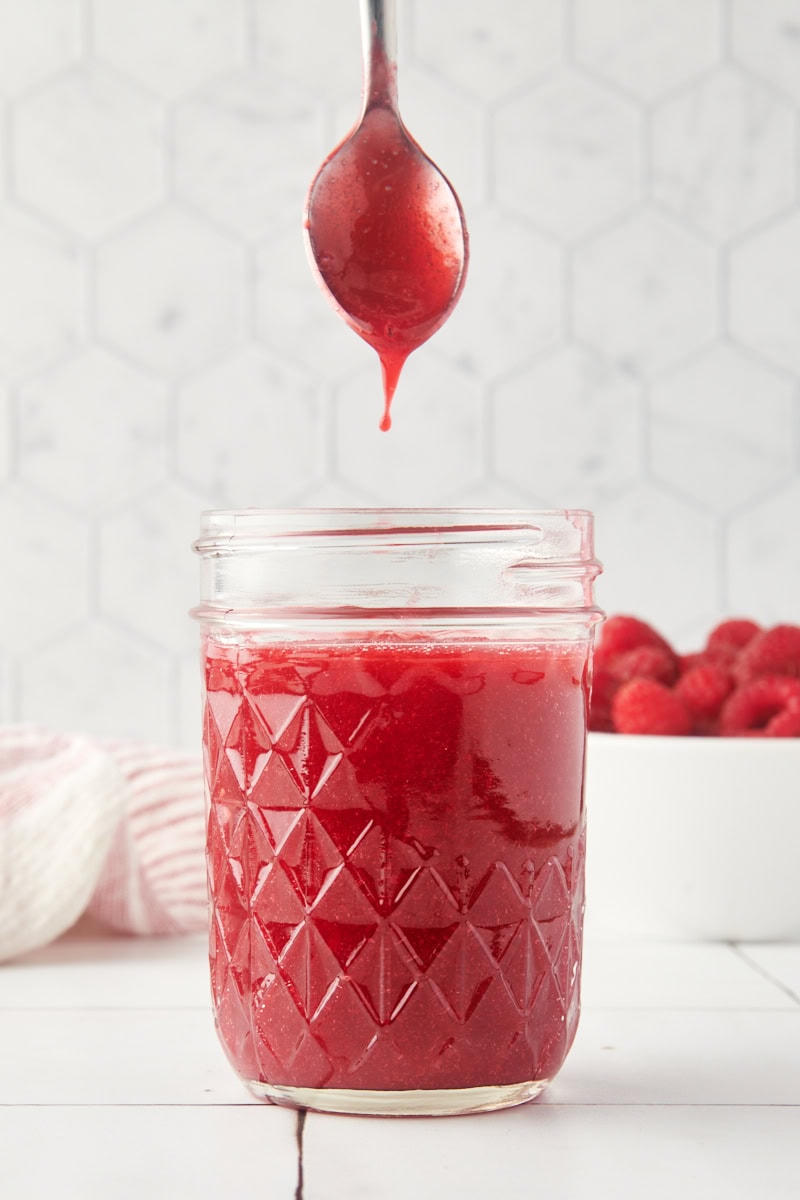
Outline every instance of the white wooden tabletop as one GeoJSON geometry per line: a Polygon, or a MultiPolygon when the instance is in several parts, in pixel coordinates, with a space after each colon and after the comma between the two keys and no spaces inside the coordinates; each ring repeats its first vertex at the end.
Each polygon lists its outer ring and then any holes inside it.
{"type": "Polygon", "coordinates": [[[204,939],[120,939],[83,926],[47,948],[0,968],[0,1197],[4,1200],[236,1200],[391,1200],[501,1197],[505,1200],[676,1200],[798,1199],[800,1190],[800,945],[685,944],[589,940],[585,950],[584,1009],[577,1041],[559,1077],[536,1103],[499,1113],[457,1118],[395,1119],[303,1115],[257,1102],[244,1090],[225,1060],[212,1029],[204,939]]]}

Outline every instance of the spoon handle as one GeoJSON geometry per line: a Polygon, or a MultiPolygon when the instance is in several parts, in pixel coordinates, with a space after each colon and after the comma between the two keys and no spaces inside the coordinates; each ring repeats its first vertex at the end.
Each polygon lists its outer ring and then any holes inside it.
{"type": "Polygon", "coordinates": [[[378,105],[397,109],[396,55],[397,39],[396,7],[395,0],[361,0],[361,22],[364,70],[364,111],[378,105]]]}

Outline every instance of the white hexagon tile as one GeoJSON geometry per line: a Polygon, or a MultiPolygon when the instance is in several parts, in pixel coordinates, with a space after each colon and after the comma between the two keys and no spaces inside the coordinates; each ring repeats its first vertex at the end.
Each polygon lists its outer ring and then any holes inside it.
{"type": "Polygon", "coordinates": [[[8,204],[0,211],[0,377],[19,378],[32,371],[46,367],[56,359],[78,345],[84,333],[86,317],[86,282],[83,257],[79,245],[60,232],[8,204]]]}
{"type": "Polygon", "coordinates": [[[165,385],[96,346],[30,379],[17,393],[19,476],[41,491],[71,507],[101,512],[137,495],[165,478],[167,405],[165,385]]]}
{"type": "MultiPolygon", "coordinates": [[[[562,335],[564,318],[564,253],[554,240],[539,233],[522,219],[494,207],[478,215],[470,224],[471,259],[467,285],[455,311],[431,345],[469,371],[489,380],[515,369],[535,355],[553,347],[562,335]]],[[[417,356],[425,363],[422,350],[417,356]]]]}
{"type": "Polygon", "coordinates": [[[19,199],[84,239],[103,236],[163,198],[166,170],[162,109],[150,97],[97,65],[57,77],[51,84],[45,84],[19,101],[14,110],[12,170],[19,199]]]}
{"type": "Polygon", "coordinates": [[[604,79],[646,101],[654,100],[678,89],[717,64],[720,51],[723,4],[716,0],[574,0],[575,53],[578,61],[604,79]]]}
{"type": "Polygon", "coordinates": [[[606,361],[573,346],[553,353],[499,383],[494,396],[495,473],[518,486],[522,494],[531,489],[548,506],[585,507],[591,509],[636,481],[641,470],[640,449],[644,426],[642,387],[629,375],[613,369],[606,361]]]}
{"type": "Polygon", "coordinates": [[[780,87],[790,99],[800,103],[800,13],[796,0],[731,0],[732,50],[734,59],[752,70],[756,75],[780,87]]]}
{"type": "Polygon", "coordinates": [[[174,166],[176,191],[182,200],[235,233],[253,238],[266,238],[286,231],[295,232],[303,210],[299,202],[309,184],[308,164],[324,150],[321,115],[311,96],[292,81],[253,69],[226,77],[183,100],[176,108],[174,126],[174,166]]]}
{"type": "Polygon", "coordinates": [[[795,154],[796,116],[791,107],[768,85],[734,70],[722,70],[661,105],[655,112],[652,131],[653,193],[665,206],[691,224],[721,239],[742,233],[793,203],[797,186],[797,166],[795,154]]]}
{"type": "Polygon", "coordinates": [[[373,362],[337,388],[334,402],[335,424],[335,474],[370,495],[371,503],[389,505],[448,505],[453,494],[481,481],[483,471],[481,440],[483,422],[480,385],[468,372],[432,356],[423,371],[419,356],[410,360],[406,366],[392,406],[393,429],[387,434],[378,428],[382,412],[378,386],[380,377],[377,359],[372,354],[373,362]]]}
{"type": "Polygon", "coordinates": [[[248,348],[187,383],[178,394],[178,469],[184,479],[202,491],[210,492],[220,507],[245,507],[252,504],[268,507],[292,506],[311,487],[320,483],[324,475],[324,446],[321,408],[316,377],[285,363],[267,350],[248,348]]]}
{"type": "Polygon", "coordinates": [[[59,72],[80,58],[86,30],[81,26],[85,7],[82,0],[38,0],[34,3],[19,4],[11,0],[5,0],[0,6],[0,93],[14,95],[44,79],[57,76],[59,72]]]}
{"type": "Polygon", "coordinates": [[[0,629],[0,648],[12,655],[24,654],[40,647],[87,617],[90,605],[90,563],[88,530],[80,519],[22,485],[13,482],[0,491],[0,521],[8,584],[3,590],[3,618],[0,629]]]}
{"type": "Polygon", "coordinates": [[[68,732],[80,731],[98,737],[124,736],[156,743],[162,740],[164,728],[169,728],[172,702],[170,665],[166,658],[128,633],[96,620],[66,632],[46,646],[25,656],[20,671],[21,715],[25,721],[68,732]]]}
{"type": "Polygon", "coordinates": [[[564,27],[567,15],[566,6],[549,0],[506,0],[497,8],[478,3],[464,3],[460,0],[437,0],[436,4],[416,3],[413,7],[412,53],[416,59],[443,82],[486,102],[497,101],[561,64],[564,48],[564,27]]]}
{"type": "Polygon", "coordinates": [[[138,0],[134,5],[125,0],[93,0],[92,11],[88,18],[95,54],[164,98],[175,98],[244,62],[247,34],[247,0],[138,0]]]}
{"type": "Polygon", "coordinates": [[[580,341],[636,375],[652,376],[676,364],[715,339],[718,317],[717,262],[713,249],[690,231],[656,211],[646,210],[581,244],[575,252],[573,281],[574,331],[580,341]]]}
{"type": "Polygon", "coordinates": [[[467,0],[404,0],[399,6],[399,92],[408,128],[442,165],[462,197],[471,234],[471,262],[463,298],[447,325],[406,364],[395,399],[393,430],[380,433],[380,369],[374,352],[340,321],[311,278],[301,221],[307,188],[321,160],[359,113],[361,57],[358,5],[272,0],[0,0],[0,535],[7,577],[24,581],[0,597],[0,717],[189,746],[198,740],[196,632],[186,612],[195,601],[197,570],[190,546],[205,505],[588,505],[596,510],[602,604],[647,616],[688,647],[715,618],[734,611],[766,621],[800,619],[800,561],[792,534],[800,515],[800,0],[467,0]]]}
{"type": "Polygon", "coordinates": [[[144,645],[175,656],[187,652],[194,640],[194,631],[187,616],[196,599],[197,571],[189,548],[197,532],[198,514],[206,505],[202,494],[173,483],[156,489],[137,503],[124,507],[105,518],[101,523],[99,541],[99,606],[104,619],[117,624],[144,645]]]}
{"type": "Polygon", "coordinates": [[[642,112],[637,105],[574,71],[561,71],[500,107],[497,116],[497,195],[506,207],[565,240],[575,239],[631,208],[639,195],[641,187],[642,112]]]}
{"type": "Polygon", "coordinates": [[[287,4],[285,0],[251,0],[254,27],[250,50],[259,69],[268,79],[279,76],[299,87],[308,98],[315,98],[324,105],[350,97],[355,108],[360,92],[361,44],[358,5],[338,5],[335,13],[329,13],[318,3],[308,7],[298,4],[287,4]]]}
{"type": "Polygon", "coordinates": [[[800,341],[797,337],[800,319],[800,214],[796,211],[785,220],[774,224],[736,246],[731,254],[730,275],[730,307],[732,332],[741,342],[774,363],[792,372],[800,373],[800,341]]]}
{"type": "Polygon", "coordinates": [[[793,443],[796,403],[793,382],[734,347],[718,346],[685,367],[657,381],[652,389],[649,428],[650,462],[654,476],[668,482],[688,498],[715,512],[737,512],[790,478],[793,465],[793,443]]]}
{"type": "Polygon", "coordinates": [[[236,242],[176,206],[165,207],[103,243],[97,251],[95,275],[98,335],[110,349],[121,351],[143,367],[171,378],[208,365],[242,338],[245,308],[245,269],[242,251],[236,242]]]}

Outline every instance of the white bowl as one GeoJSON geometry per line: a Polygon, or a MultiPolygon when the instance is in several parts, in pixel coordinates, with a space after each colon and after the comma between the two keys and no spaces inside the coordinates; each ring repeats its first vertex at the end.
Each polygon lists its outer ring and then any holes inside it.
{"type": "Polygon", "coordinates": [[[710,940],[795,940],[800,938],[800,739],[668,737],[591,733],[587,753],[587,930],[598,933],[710,940]]]}

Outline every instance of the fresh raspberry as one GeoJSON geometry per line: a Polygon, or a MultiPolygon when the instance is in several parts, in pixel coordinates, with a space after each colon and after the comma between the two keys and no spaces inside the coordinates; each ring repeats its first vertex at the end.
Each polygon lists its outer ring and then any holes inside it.
{"type": "Polygon", "coordinates": [[[755,636],[761,632],[761,627],[754,621],[744,618],[733,618],[722,622],[715,627],[708,636],[706,648],[712,651],[721,647],[731,647],[737,651],[747,645],[755,636]]]}
{"type": "Polygon", "coordinates": [[[682,701],[692,717],[694,730],[699,733],[713,733],[722,705],[734,688],[734,681],[729,671],[713,662],[701,662],[684,672],[675,687],[675,693],[682,701]]]}
{"type": "Polygon", "coordinates": [[[800,708],[786,708],[770,720],[765,736],[776,737],[800,737],[800,708]]]}
{"type": "Polygon", "coordinates": [[[657,647],[669,653],[673,653],[669,643],[651,626],[635,617],[627,615],[617,615],[607,618],[603,625],[595,656],[597,661],[605,663],[623,653],[644,646],[657,647]]]}
{"type": "Polygon", "coordinates": [[[637,734],[684,735],[691,733],[691,719],[688,711],[680,698],[671,690],[655,680],[638,678],[622,685],[612,701],[612,717],[616,731],[620,733],[637,734]]]}
{"type": "Polygon", "coordinates": [[[763,675],[739,685],[725,702],[721,711],[719,724],[720,734],[727,736],[798,736],[784,731],[788,728],[795,728],[794,717],[800,716],[800,679],[779,675],[763,675]]]}
{"type": "Polygon", "coordinates": [[[613,697],[620,685],[610,672],[602,667],[595,664],[592,680],[590,709],[589,714],[589,730],[599,732],[613,732],[613,723],[611,713],[611,708],[613,697]]]}
{"type": "Polygon", "coordinates": [[[773,675],[800,677],[800,626],[784,624],[759,632],[739,653],[734,668],[734,673],[738,682],[743,683],[762,676],[773,675]]]}
{"type": "Polygon", "coordinates": [[[678,661],[676,655],[670,650],[666,650],[658,646],[644,645],[621,653],[609,660],[607,670],[620,683],[637,678],[651,678],[668,685],[674,682],[678,674],[678,661]]]}

